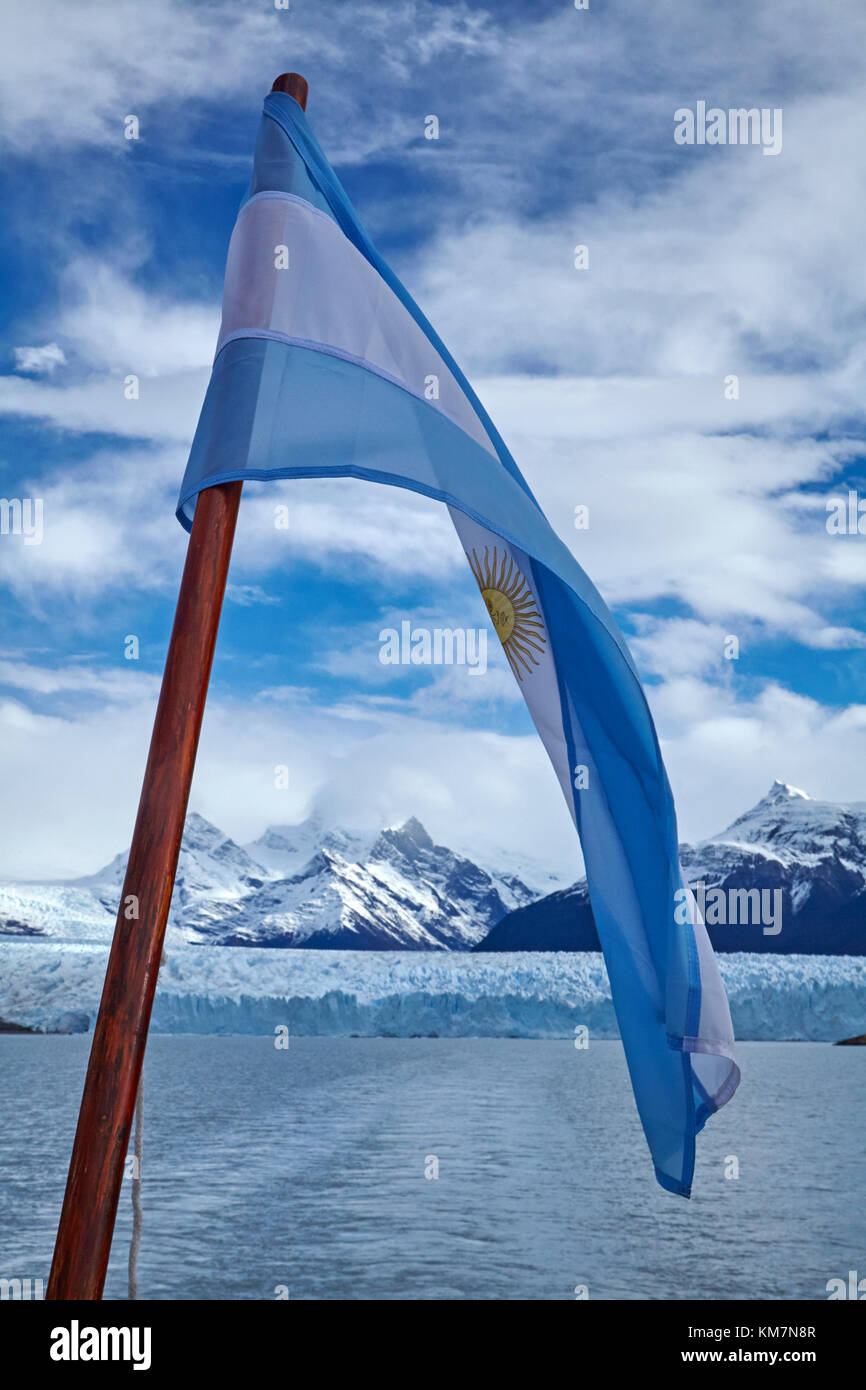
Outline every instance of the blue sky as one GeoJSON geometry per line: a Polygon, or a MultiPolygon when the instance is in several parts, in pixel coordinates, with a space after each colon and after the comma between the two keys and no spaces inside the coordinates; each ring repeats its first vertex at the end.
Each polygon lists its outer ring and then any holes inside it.
{"type": "MultiPolygon", "coordinates": [[[[718,831],[779,776],[821,797],[862,800],[866,744],[866,537],[826,534],[826,497],[866,485],[863,403],[864,17],[853,2],[820,16],[811,3],[623,4],[342,4],[98,3],[47,3],[3,17],[0,76],[2,130],[0,494],[44,499],[43,543],[0,535],[0,770],[5,788],[0,873],[17,877],[90,872],[128,842],[186,541],[172,513],[216,342],[225,251],[249,169],[262,98],[279,70],[298,69],[310,80],[309,116],[372,236],[467,372],[548,514],[618,615],[648,686],[686,838],[718,831]],[[675,109],[697,103],[783,109],[783,150],[774,158],[751,146],[678,146],[673,139],[675,109]],[[590,506],[589,531],[573,530],[575,505],[590,506]],[[140,376],[140,400],[123,399],[127,374],[140,376]],[[589,270],[572,265],[577,242],[590,247],[589,270]],[[123,139],[126,115],[139,117],[140,140],[123,139]],[[426,115],[439,116],[440,140],[424,139],[426,115]],[[124,660],[126,635],[139,637],[140,660],[124,660]],[[739,376],[740,399],[725,400],[724,379],[739,376]],[[722,656],[728,635],[740,640],[739,661],[722,656]]],[[[384,823],[417,813],[438,838],[491,857],[503,849],[530,853],[574,873],[580,863],[561,795],[498,647],[483,681],[462,670],[382,668],[377,633],[404,618],[431,626],[479,625],[481,602],[446,513],[424,499],[362,483],[306,482],[246,489],[191,806],[242,840],[315,809],[344,821],[384,823]],[[272,507],[289,502],[290,531],[274,531],[272,507]],[[274,788],[274,765],[289,766],[289,788],[274,788]]]]}

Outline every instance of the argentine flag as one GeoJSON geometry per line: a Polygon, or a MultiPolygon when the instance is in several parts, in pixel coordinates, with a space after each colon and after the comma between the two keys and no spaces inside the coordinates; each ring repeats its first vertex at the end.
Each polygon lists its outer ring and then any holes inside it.
{"type": "Polygon", "coordinates": [[[427,320],[371,244],[296,100],[282,92],[265,98],[250,190],[240,210],[228,252],[221,328],[213,370],[179,498],[178,517],[189,529],[199,491],[225,481],[347,476],[414,490],[447,505],[487,610],[560,783],[582,844],[591,898],[636,1101],[659,1183],[676,1194],[690,1195],[697,1134],[709,1116],[731,1098],[739,1081],[729,1009],[711,946],[693,898],[683,893],[674,807],[652,719],[628,648],[605,604],[569,550],[554,532],[472,388],[427,320]]]}

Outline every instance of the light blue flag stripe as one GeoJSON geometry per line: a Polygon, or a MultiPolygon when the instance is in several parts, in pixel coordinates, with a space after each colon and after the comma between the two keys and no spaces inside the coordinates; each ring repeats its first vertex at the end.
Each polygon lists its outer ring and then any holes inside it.
{"type": "Polygon", "coordinates": [[[693,914],[684,923],[674,917],[675,896],[682,886],[673,803],[648,705],[624,639],[603,601],[571,553],[553,531],[468,382],[409,295],[372,246],[297,103],[282,93],[266,98],[249,198],[276,192],[327,214],[398,299],[452,374],[483,427],[495,454],[408,383],[332,343],[301,341],[267,328],[244,328],[228,336],[216,359],[178,503],[178,517],[189,528],[198,491],[215,483],[239,479],[350,476],[407,488],[446,503],[527,556],[553,658],[569,768],[589,766],[589,786],[576,795],[570,776],[563,786],[583,847],[589,889],[637,1105],[660,1184],[688,1197],[693,1174],[696,1134],[711,1113],[731,1097],[739,1078],[727,1005],[703,925],[693,914]]]}

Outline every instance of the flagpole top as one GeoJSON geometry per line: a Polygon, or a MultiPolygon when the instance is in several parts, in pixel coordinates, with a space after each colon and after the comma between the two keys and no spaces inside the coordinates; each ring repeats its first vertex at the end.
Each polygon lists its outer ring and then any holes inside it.
{"type": "Polygon", "coordinates": [[[306,105],[308,93],[308,84],[305,78],[297,73],[283,73],[274,80],[271,90],[275,92],[282,92],[292,96],[305,111],[306,105]]]}

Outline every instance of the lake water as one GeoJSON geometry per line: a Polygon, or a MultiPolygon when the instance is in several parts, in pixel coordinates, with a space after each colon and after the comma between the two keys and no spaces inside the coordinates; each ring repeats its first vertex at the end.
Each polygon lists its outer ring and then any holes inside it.
{"type": "MultiPolygon", "coordinates": [[[[688,1203],[657,1188],[634,1107],[619,1043],[595,1042],[580,1052],[569,1041],[300,1038],[278,1052],[271,1037],[154,1036],[149,1045],[145,1074],[144,1229],[139,1268],[142,1299],[273,1299],[282,1285],[293,1299],[572,1299],[577,1284],[599,1299],[825,1299],[827,1279],[866,1269],[863,1105],[866,1049],[802,1043],[745,1043],[739,1048],[744,1077],[738,1096],[700,1135],[694,1198],[688,1203]],[[739,1178],[724,1177],[729,1155],[739,1162],[739,1178]]],[[[0,1035],[0,1276],[47,1278],[89,1045],[88,1037],[0,1035]]],[[[124,1299],[131,1220],[130,1184],[125,1182],[105,1296],[124,1299]]]]}

